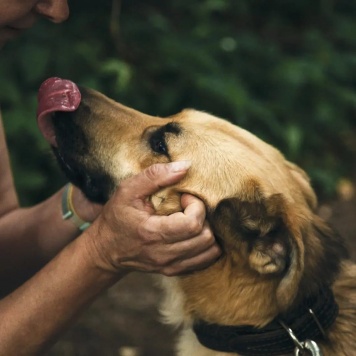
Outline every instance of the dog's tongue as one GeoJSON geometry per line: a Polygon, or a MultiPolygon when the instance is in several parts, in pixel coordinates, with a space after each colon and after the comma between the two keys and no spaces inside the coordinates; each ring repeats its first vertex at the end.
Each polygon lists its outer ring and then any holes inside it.
{"type": "Polygon", "coordinates": [[[46,139],[54,146],[56,146],[56,141],[50,114],[57,111],[63,111],[68,112],[75,111],[78,107],[81,101],[81,94],[76,84],[68,80],[55,77],[52,77],[43,82],[39,89],[38,97],[37,121],[41,132],[46,139]]]}

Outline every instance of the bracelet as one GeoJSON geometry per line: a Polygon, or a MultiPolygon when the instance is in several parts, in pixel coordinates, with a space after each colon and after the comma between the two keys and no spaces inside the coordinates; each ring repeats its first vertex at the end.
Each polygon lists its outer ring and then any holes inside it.
{"type": "Polygon", "coordinates": [[[72,200],[73,186],[70,182],[65,187],[62,196],[62,216],[63,220],[71,220],[77,228],[81,231],[83,231],[87,229],[91,224],[90,222],[87,222],[81,219],[76,212],[74,208],[72,200]]]}

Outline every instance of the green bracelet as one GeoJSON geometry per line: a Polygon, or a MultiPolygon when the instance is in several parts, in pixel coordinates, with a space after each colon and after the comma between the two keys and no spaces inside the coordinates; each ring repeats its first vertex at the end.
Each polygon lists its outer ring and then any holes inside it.
{"type": "Polygon", "coordinates": [[[62,217],[64,220],[68,220],[72,221],[77,228],[81,231],[83,231],[87,229],[91,224],[90,222],[87,222],[81,219],[76,212],[73,205],[72,200],[73,185],[69,182],[65,187],[62,196],[62,217]]]}

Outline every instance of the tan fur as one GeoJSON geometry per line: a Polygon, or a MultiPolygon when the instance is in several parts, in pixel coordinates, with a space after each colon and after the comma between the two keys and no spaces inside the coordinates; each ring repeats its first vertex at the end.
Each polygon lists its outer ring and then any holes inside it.
{"type": "MultiPolygon", "coordinates": [[[[201,198],[207,206],[209,220],[224,250],[224,254],[218,262],[206,269],[183,277],[169,278],[163,277],[161,282],[166,294],[161,310],[166,322],[183,328],[176,348],[179,356],[221,356],[226,354],[208,350],[199,344],[190,328],[193,321],[200,318],[209,322],[232,325],[253,325],[257,327],[265,325],[306,295],[312,294],[324,280],[322,263],[327,263],[326,253],[334,254],[327,249],[333,244],[337,250],[338,243],[330,229],[315,214],[317,202],[307,176],[303,170],[286,160],[279,151],[245,130],[206,113],[191,110],[187,110],[166,119],[146,115],[117,103],[91,90],[83,94],[83,104],[91,108],[90,114],[79,111],[75,118],[86,134],[91,154],[80,158],[90,169],[94,158],[102,163],[102,168],[118,185],[124,178],[139,172],[153,163],[183,160],[192,160],[192,166],[185,178],[175,186],[163,189],[150,199],[158,214],[169,214],[180,210],[180,195],[186,191],[201,198]],[[151,133],[170,122],[178,123],[182,131],[178,134],[167,132],[165,137],[170,157],[153,152],[148,142],[151,133]]],[[[341,270],[332,286],[341,312],[328,333],[332,344],[320,343],[326,356],[356,355],[356,265],[344,260],[341,270]]]]}

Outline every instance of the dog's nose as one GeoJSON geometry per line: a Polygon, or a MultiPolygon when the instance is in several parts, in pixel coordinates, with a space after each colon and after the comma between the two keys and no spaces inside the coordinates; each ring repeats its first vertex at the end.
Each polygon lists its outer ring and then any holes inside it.
{"type": "Polygon", "coordinates": [[[37,120],[40,131],[48,142],[55,146],[55,135],[51,119],[51,115],[53,112],[60,111],[71,112],[77,109],[81,101],[81,94],[76,84],[69,80],[54,77],[48,79],[40,86],[38,94],[38,99],[37,120]]]}

